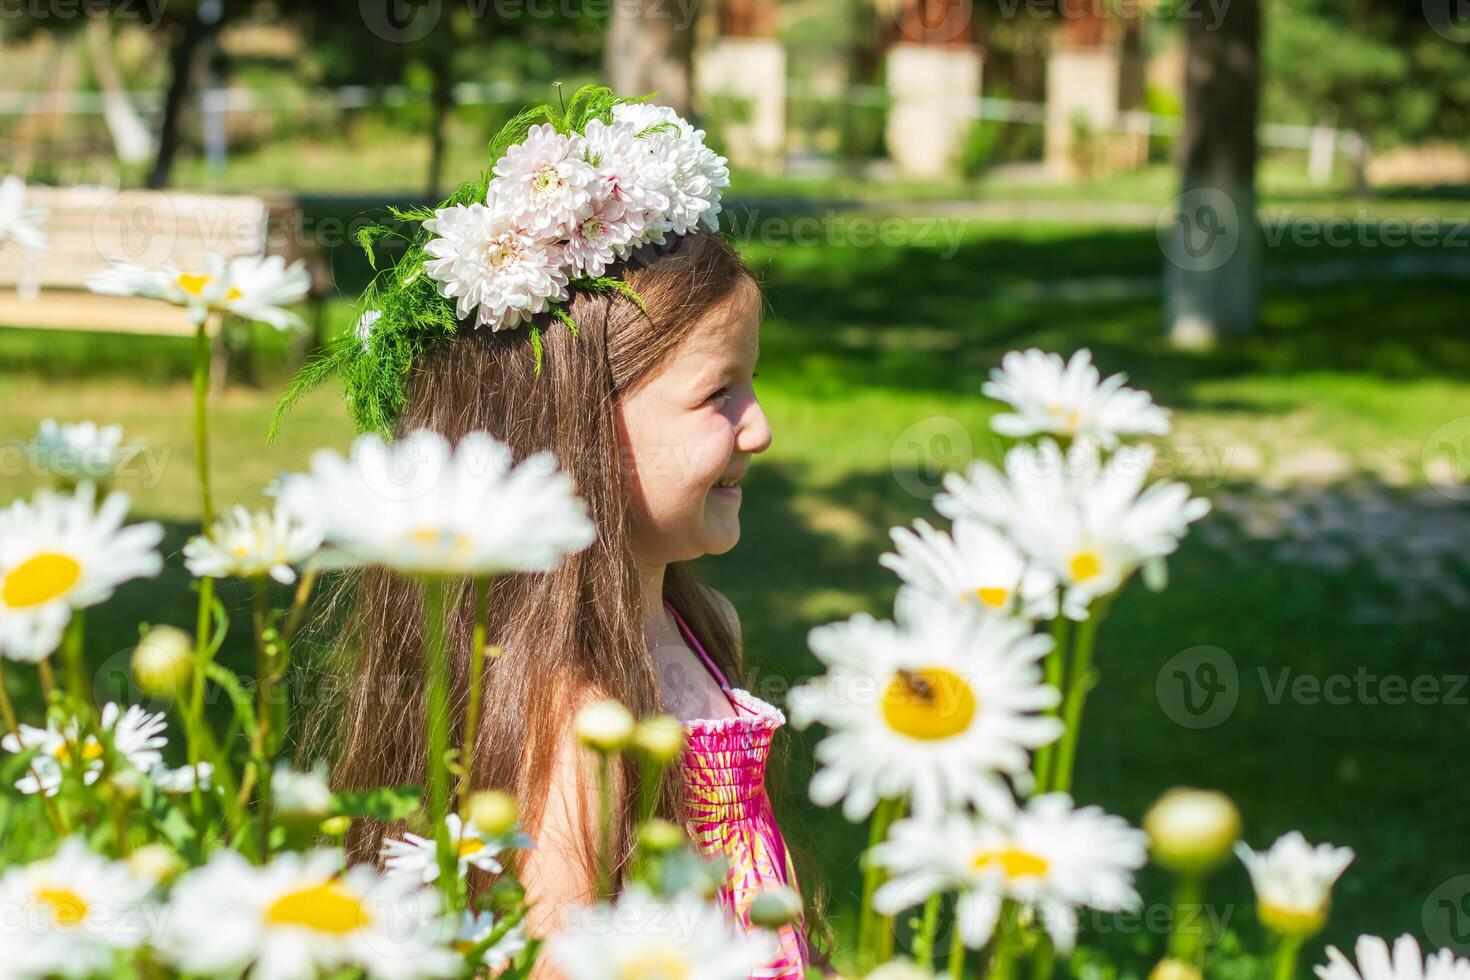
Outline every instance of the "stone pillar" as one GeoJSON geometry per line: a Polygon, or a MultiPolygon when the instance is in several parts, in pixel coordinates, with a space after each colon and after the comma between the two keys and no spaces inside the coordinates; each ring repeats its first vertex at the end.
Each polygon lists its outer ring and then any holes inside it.
{"type": "Polygon", "coordinates": [[[1103,173],[1144,163],[1147,155],[1147,128],[1137,119],[1124,119],[1125,113],[1144,107],[1145,93],[1140,22],[1136,14],[1128,19],[1089,13],[1068,21],[1054,44],[1047,63],[1047,101],[1045,127],[1045,159],[1048,171],[1060,178],[1072,178],[1103,173]]]}
{"type": "Polygon", "coordinates": [[[775,38],[718,35],[695,51],[695,87],[702,115],[716,125],[723,140],[722,149],[735,164],[769,172],[777,172],[784,166],[786,125],[786,53],[775,38]]]}
{"type": "Polygon", "coordinates": [[[969,44],[942,45],[904,42],[893,45],[887,52],[885,69],[890,103],[885,137],[890,155],[902,175],[920,178],[935,178],[953,175],[963,143],[971,126],[975,123],[981,89],[982,63],[980,48],[969,44]]]}

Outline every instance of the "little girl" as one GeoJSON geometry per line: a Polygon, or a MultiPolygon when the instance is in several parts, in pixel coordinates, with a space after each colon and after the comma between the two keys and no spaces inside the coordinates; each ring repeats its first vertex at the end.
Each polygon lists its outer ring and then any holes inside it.
{"type": "MultiPolygon", "coordinates": [[[[763,785],[767,755],[783,713],[737,687],[741,675],[740,624],[728,600],[698,581],[692,562],[701,555],[725,553],[738,543],[742,477],[773,436],[754,390],[762,296],[752,275],[724,239],[699,226],[657,244],[643,244],[605,271],[626,281],[642,305],[620,290],[572,290],[567,309],[577,330],[544,313],[531,319],[539,331],[539,372],[526,329],[464,329],[418,353],[407,375],[397,432],[430,427],[454,441],[471,431],[486,430],[509,445],[518,459],[549,449],[572,478],[599,532],[594,543],[548,573],[503,576],[492,587],[487,637],[506,652],[486,666],[477,747],[469,763],[474,788],[506,788],[520,800],[524,828],[537,842],[514,868],[526,886],[532,935],[550,932],[566,907],[594,900],[598,856],[594,763],[570,730],[580,706],[613,697],[639,717],[666,710],[684,719],[688,738],[681,764],[666,781],[657,812],[684,823],[698,848],[725,857],[729,869],[720,900],[746,926],[749,904],[763,887],[798,884],[763,785]]],[[[356,653],[334,780],[343,789],[422,781],[422,611],[415,585],[381,569],[368,569],[343,584],[353,597],[347,647],[356,653]]],[[[462,723],[474,611],[467,591],[449,612],[455,732],[462,723]]],[[[618,776],[612,863],[621,881],[632,853],[638,767],[626,760],[618,776]]],[[[803,978],[809,952],[799,923],[779,930],[780,956],[758,977],[803,978]]],[[[376,860],[387,827],[361,820],[348,845],[357,860],[376,860]]]]}

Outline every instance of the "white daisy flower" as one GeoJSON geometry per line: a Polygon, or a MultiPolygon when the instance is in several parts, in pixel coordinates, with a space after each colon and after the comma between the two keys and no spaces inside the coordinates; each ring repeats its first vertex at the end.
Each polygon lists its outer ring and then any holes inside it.
{"type": "Polygon", "coordinates": [[[1121,436],[1164,435],[1171,431],[1167,413],[1153,403],[1150,393],[1124,387],[1126,376],[1118,373],[1102,381],[1087,349],[1078,350],[1067,364],[1060,355],[1033,349],[1005,354],[1001,368],[994,369],[981,391],[989,397],[1009,404],[1016,411],[995,416],[990,424],[1001,435],[1022,437],[1045,433],[1068,437],[1097,439],[1106,449],[1117,445],[1121,436]]]}
{"type": "Polygon", "coordinates": [[[560,134],[549,123],[531,126],[524,141],[510,147],[492,168],[495,178],[490,184],[486,204],[493,210],[503,214],[529,237],[543,240],[564,238],[590,206],[599,186],[598,172],[585,160],[586,152],[579,134],[560,134]]]}
{"type": "MultiPolygon", "coordinates": [[[[526,948],[529,942],[523,923],[517,923],[482,951],[478,961],[493,971],[505,970],[514,957],[526,948]]],[[[454,942],[454,949],[463,955],[490,937],[498,925],[493,914],[486,912],[472,913],[468,910],[463,913],[461,928],[454,942]]]]}
{"type": "Polygon", "coordinates": [[[163,562],[156,548],[164,533],[156,521],[122,527],[130,501],[125,493],[113,492],[95,509],[95,484],[85,480],[69,495],[42,488],[31,503],[19,499],[0,512],[0,655],[17,660],[36,661],[50,654],[56,647],[73,610],[95,605],[110,598],[117,586],[130,579],[157,575],[163,562]]]}
{"type": "Polygon", "coordinates": [[[905,589],[896,608],[897,623],[876,620],[865,613],[810,631],[808,644],[829,672],[792,690],[788,699],[793,721],[800,728],[818,720],[832,731],[815,749],[820,768],[809,786],[812,802],[828,806],[842,799],[844,816],[855,821],[869,814],[880,799],[910,798],[914,814],[934,818],[950,807],[973,804],[986,813],[1010,811],[1015,804],[1001,774],[1016,776],[1028,771],[1028,751],[1056,739],[1063,729],[1059,720],[1036,713],[1058,705],[1059,692],[1043,683],[1039,663],[1054,644],[1048,636],[1033,634],[1026,622],[982,614],[965,605],[936,601],[905,589]]]}
{"type": "Polygon", "coordinates": [[[890,830],[889,838],[871,851],[872,859],[891,870],[894,876],[877,890],[872,901],[876,910],[890,915],[921,902],[936,891],[958,890],[957,925],[967,946],[977,949],[988,942],[995,928],[1004,898],[1009,898],[1035,911],[1059,951],[1071,950],[1077,935],[1076,910],[1082,906],[1112,913],[1136,906],[1139,901],[1131,875],[1147,861],[1146,835],[1094,806],[1075,810],[1068,794],[1052,793],[1034,797],[1010,819],[988,820],[953,813],[936,822],[914,819],[898,821],[890,830]]]}
{"type": "Polygon", "coordinates": [[[633,237],[641,235],[644,222],[665,212],[670,208],[671,175],[669,165],[652,153],[637,135],[637,131],[631,123],[615,121],[609,125],[595,119],[588,122],[584,135],[586,158],[596,171],[601,185],[601,196],[610,198],[622,205],[629,216],[636,215],[638,224],[633,237]]]}
{"type": "Polygon", "coordinates": [[[629,123],[648,145],[648,151],[668,168],[668,183],[665,190],[670,200],[669,208],[651,222],[645,237],[652,237],[665,230],[681,236],[695,229],[701,222],[712,231],[718,231],[718,218],[721,208],[721,191],[730,181],[727,159],[705,146],[705,131],[695,129],[671,108],[643,103],[625,103],[613,107],[613,121],[629,123]],[[652,127],[668,124],[666,129],[650,133],[646,132],[652,127]]]}
{"type": "MultiPolygon", "coordinates": [[[[95,782],[102,771],[105,749],[95,735],[81,736],[77,720],[73,717],[62,730],[52,722],[44,729],[21,724],[17,733],[9,733],[0,738],[0,747],[11,753],[38,750],[26,775],[14,784],[19,791],[28,795],[41,792],[48,796],[55,795],[60,785],[65,767],[80,765],[83,781],[89,785],[95,782]]],[[[114,748],[122,762],[142,772],[148,772],[162,761],[161,749],[166,746],[166,719],[162,713],[150,714],[138,705],[129,706],[124,713],[115,702],[103,706],[100,718],[101,729],[111,733],[114,748]]]]}
{"type": "Polygon", "coordinates": [[[25,447],[26,454],[32,463],[45,472],[68,481],[77,482],[83,479],[105,480],[111,478],[118,468],[139,451],[139,446],[121,446],[123,431],[120,425],[98,426],[90,421],[62,425],[52,418],[42,419],[37,437],[25,447]]]}
{"type": "Polygon", "coordinates": [[[67,837],[53,857],[0,872],[0,907],[8,911],[0,920],[0,946],[9,938],[27,953],[20,964],[6,960],[0,968],[6,976],[13,975],[82,977],[111,972],[115,951],[135,948],[147,938],[152,882],[135,875],[126,863],[110,861],[90,851],[81,837],[67,837]]]}
{"type": "Polygon", "coordinates": [[[234,851],[220,850],[202,867],[187,873],[176,882],[157,946],[173,967],[188,973],[235,975],[248,968],[253,980],[308,980],[355,964],[369,977],[390,980],[445,976],[458,972],[459,959],[449,946],[454,931],[439,915],[438,894],[405,879],[385,878],[363,863],[343,869],[343,856],[334,850],[280,854],[263,867],[255,867],[234,851]]]}
{"type": "Polygon", "coordinates": [[[367,310],[361,316],[357,322],[354,329],[355,336],[360,342],[364,351],[368,351],[370,347],[370,341],[373,327],[382,315],[381,310],[367,310]]]}
{"type": "Polygon", "coordinates": [[[456,314],[461,320],[475,314],[477,323],[495,330],[515,328],[556,301],[567,300],[567,275],[561,248],[529,235],[505,213],[478,203],[440,209],[422,226],[434,235],[426,244],[425,272],[438,282],[441,295],[456,300],[456,314]]]}
{"type": "Polygon", "coordinates": [[[326,449],[312,456],[312,473],[289,475],[279,497],[292,511],[323,528],[329,548],[321,554],[326,565],[381,564],[409,574],[487,575],[513,571],[548,571],[566,555],[590,545],[596,533],[583,501],[574,494],[571,478],[559,470],[551,453],[537,453],[513,467],[511,449],[485,433],[470,433],[454,449],[442,435],[420,429],[389,445],[373,433],[357,438],[348,460],[326,449]]]}
{"type": "Polygon", "coordinates": [[[47,237],[43,227],[48,213],[44,207],[25,205],[26,187],[24,180],[15,175],[7,175],[0,183],[0,246],[10,239],[28,251],[39,252],[47,249],[47,237]]]}
{"type": "MultiPolygon", "coordinates": [[[[505,849],[529,847],[531,840],[525,834],[513,834],[506,837],[496,837],[485,834],[472,822],[466,824],[457,813],[445,817],[449,838],[457,856],[458,872],[462,876],[472,867],[496,875],[504,870],[498,857],[505,849]]],[[[435,881],[439,875],[436,840],[406,832],[403,840],[389,839],[383,843],[382,856],[386,872],[391,875],[406,876],[426,884],[435,881]]]]}
{"type": "MultiPolygon", "coordinates": [[[[192,792],[196,784],[196,774],[195,767],[186,765],[173,769],[160,764],[152,767],[148,773],[149,779],[158,791],[170,795],[179,795],[192,792]]],[[[211,786],[212,764],[202,761],[197,764],[197,783],[200,791],[207,791],[211,786]]]]}
{"type": "Polygon", "coordinates": [[[253,578],[267,575],[284,585],[296,581],[296,571],[291,567],[309,559],[321,545],[322,533],[318,526],[304,521],[278,502],[273,510],[252,513],[240,506],[215,521],[208,535],[198,535],[190,539],[183,548],[186,567],[196,577],[226,577],[253,578]]]}
{"type": "Polygon", "coordinates": [[[128,263],[114,262],[111,269],[89,279],[88,286],[94,292],[111,295],[138,296],[158,299],[185,307],[195,324],[202,323],[212,312],[227,313],[268,323],[278,329],[304,326],[301,318],[283,307],[301,299],[310,288],[310,276],[301,260],[287,268],[282,257],[238,256],[227,261],[217,254],[210,253],[203,269],[183,269],[171,263],[164,263],[156,269],[147,269],[128,263]]]}
{"type": "Polygon", "coordinates": [[[553,965],[569,980],[604,980],[609,977],[677,977],[681,980],[746,980],[777,956],[778,948],[771,934],[761,930],[746,932],[737,929],[720,907],[698,902],[686,895],[669,900],[658,899],[640,885],[625,890],[614,903],[571,909],[564,918],[562,928],[548,940],[546,950],[553,965]]]}
{"type": "Polygon", "coordinates": [[[1249,872],[1256,895],[1258,915],[1262,923],[1277,932],[1290,935],[1308,935],[1319,931],[1326,922],[1332,886],[1355,857],[1353,849],[1325,844],[1312,847],[1299,832],[1294,831],[1279,838],[1266,853],[1257,853],[1243,843],[1236,843],[1235,851],[1249,872]]]}
{"type": "Polygon", "coordinates": [[[913,531],[898,526],[889,530],[897,551],[881,555],[878,562],[896,572],[907,586],[942,600],[967,603],[991,613],[1019,615],[1030,620],[1054,618],[1057,608],[1057,582],[1053,575],[1041,569],[1027,567],[1025,558],[1005,537],[991,527],[968,517],[954,521],[952,535],[939,531],[921,519],[915,521],[913,531]]]}
{"type": "Polygon", "coordinates": [[[1391,953],[1386,942],[1378,937],[1365,935],[1358,937],[1355,950],[1357,962],[1355,967],[1334,945],[1327,948],[1328,964],[1315,966],[1314,971],[1320,980],[1470,980],[1470,960],[1456,957],[1450,949],[1442,949],[1424,959],[1417,941],[1412,935],[1404,934],[1395,941],[1391,953]]]}
{"type": "Polygon", "coordinates": [[[1149,585],[1160,588],[1163,557],[1175,551],[1189,524],[1203,517],[1210,509],[1208,500],[1190,497],[1189,488],[1181,482],[1163,481],[1143,488],[1154,458],[1152,447],[1124,447],[1103,461],[1094,442],[1076,443],[1065,456],[1055,442],[1044,440],[1037,446],[1020,445],[1007,452],[1004,476],[986,461],[975,462],[966,475],[948,474],[933,506],[951,520],[976,519],[994,526],[1019,546],[1032,563],[1056,576],[1064,587],[1063,611],[1074,620],[1087,618],[1086,607],[1096,598],[1114,592],[1142,565],[1149,585]]]}

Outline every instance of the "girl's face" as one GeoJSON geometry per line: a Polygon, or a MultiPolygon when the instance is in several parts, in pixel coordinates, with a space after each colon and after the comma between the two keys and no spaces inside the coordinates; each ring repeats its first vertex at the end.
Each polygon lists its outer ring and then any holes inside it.
{"type": "Polygon", "coordinates": [[[644,565],[659,565],[728,551],[738,542],[742,486],[717,486],[743,476],[753,456],[770,446],[772,432],[754,392],[760,308],[759,294],[745,283],[723,304],[707,312],[653,378],[620,402],[618,425],[632,505],[634,544],[644,565]]]}

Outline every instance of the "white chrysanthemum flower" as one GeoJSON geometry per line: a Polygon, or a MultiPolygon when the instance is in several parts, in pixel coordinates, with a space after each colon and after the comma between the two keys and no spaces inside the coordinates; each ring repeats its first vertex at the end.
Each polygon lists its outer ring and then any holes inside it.
{"type": "Polygon", "coordinates": [[[456,315],[461,319],[476,315],[476,323],[495,330],[515,328],[556,301],[567,299],[567,276],[561,246],[541,241],[524,232],[507,214],[478,203],[440,209],[422,226],[434,235],[424,247],[431,259],[424,263],[425,272],[438,282],[441,295],[456,301],[456,315]]]}
{"type": "Polygon", "coordinates": [[[347,460],[326,449],[313,455],[311,473],[287,476],[279,498],[296,513],[323,528],[329,547],[321,556],[327,565],[380,564],[411,574],[486,575],[515,571],[549,571],[566,555],[588,546],[597,534],[568,476],[559,470],[551,453],[537,453],[513,467],[511,449],[485,433],[470,433],[453,450],[443,436],[428,430],[416,430],[390,446],[373,433],[358,437],[347,460]]]}
{"type": "Polygon", "coordinates": [[[163,528],[156,521],[122,527],[130,501],[124,492],[110,493],[99,508],[95,508],[95,484],[85,480],[69,495],[42,488],[31,503],[19,499],[0,512],[0,656],[33,662],[50,654],[57,646],[73,611],[108,600],[118,585],[130,579],[157,575],[163,560],[155,549],[163,536],[163,528]]]}
{"type": "Polygon", "coordinates": [[[637,215],[636,238],[642,234],[644,222],[662,214],[670,208],[671,177],[669,164],[651,152],[637,135],[634,125],[626,121],[607,124],[595,119],[588,122],[584,135],[584,146],[588,161],[596,170],[601,186],[601,196],[609,197],[623,206],[628,215],[637,215]]]}
{"type": "MultiPolygon", "coordinates": [[[[528,835],[517,833],[502,838],[484,834],[474,823],[467,823],[457,814],[450,813],[445,819],[450,840],[457,857],[459,875],[464,875],[472,867],[494,874],[504,871],[498,856],[507,849],[528,847],[532,843],[528,835]]],[[[404,839],[386,839],[381,850],[385,869],[389,875],[409,877],[426,884],[435,881],[439,875],[436,840],[405,832],[404,839]]]]}
{"type": "Polygon", "coordinates": [[[197,764],[197,780],[194,766],[186,765],[173,769],[163,765],[155,765],[148,773],[149,779],[159,792],[172,795],[178,795],[192,792],[197,782],[200,791],[208,790],[211,786],[212,764],[202,761],[197,764]]]}
{"type": "Polygon", "coordinates": [[[565,237],[590,205],[599,185],[598,173],[587,161],[581,135],[562,134],[549,124],[531,126],[524,141],[510,147],[494,165],[486,203],[491,209],[504,214],[527,235],[537,239],[552,240],[565,237]]]}
{"type": "Polygon", "coordinates": [[[1075,808],[1068,794],[1052,793],[1034,797],[1010,819],[989,820],[951,813],[936,822],[913,819],[899,821],[890,830],[889,839],[873,848],[872,858],[894,874],[874,895],[874,908],[889,915],[921,902],[936,891],[958,890],[957,925],[967,946],[978,949],[991,938],[1004,900],[1008,898],[1034,910],[1059,951],[1071,950],[1077,934],[1076,910],[1082,906],[1112,913],[1135,906],[1140,900],[1132,885],[1132,873],[1147,863],[1146,835],[1096,807],[1075,808]]]}
{"type": "MultiPolygon", "coordinates": [[[[493,971],[505,970],[515,956],[528,946],[529,940],[522,923],[516,923],[497,939],[484,948],[479,957],[479,963],[488,967],[493,971]]],[[[454,943],[455,950],[463,955],[488,939],[499,925],[494,916],[488,912],[473,913],[466,911],[463,915],[461,926],[454,943]]]]}
{"type": "Polygon", "coordinates": [[[0,183],[0,247],[8,240],[12,240],[27,251],[40,252],[47,248],[47,237],[43,227],[48,213],[44,207],[26,205],[26,186],[23,180],[15,175],[7,175],[0,183]]]}
{"type": "Polygon", "coordinates": [[[90,421],[62,424],[51,418],[42,419],[36,438],[25,447],[26,455],[33,464],[48,474],[73,482],[85,479],[105,480],[111,478],[119,467],[139,451],[139,446],[121,446],[123,431],[120,425],[98,426],[90,421]]]}
{"type": "Polygon", "coordinates": [[[648,152],[667,166],[668,180],[666,191],[670,204],[667,210],[650,222],[645,238],[656,238],[660,232],[669,231],[680,236],[694,230],[700,223],[717,232],[722,190],[730,181],[727,160],[705,145],[705,132],[694,128],[671,108],[643,103],[625,103],[613,107],[613,120],[630,124],[648,146],[648,152]],[[658,131],[648,132],[654,126],[666,127],[658,131]]]}
{"type": "Polygon", "coordinates": [[[164,263],[156,269],[148,269],[127,263],[114,262],[111,269],[89,279],[88,286],[94,292],[111,295],[138,296],[158,299],[185,307],[196,324],[201,323],[213,312],[231,314],[268,323],[278,329],[301,328],[305,321],[284,307],[303,298],[310,289],[310,276],[301,260],[286,267],[283,257],[238,256],[227,261],[217,254],[210,253],[203,269],[184,270],[171,263],[164,263]]]}
{"type": "Polygon", "coordinates": [[[110,861],[90,851],[81,836],[66,837],[53,857],[9,869],[0,874],[0,907],[7,911],[0,919],[0,946],[16,945],[26,952],[18,963],[7,958],[0,970],[6,976],[48,976],[83,977],[110,972],[115,951],[135,948],[146,939],[150,918],[148,896],[154,883],[134,874],[125,862],[110,861]]]}
{"type": "Polygon", "coordinates": [[[1001,368],[995,369],[981,389],[986,396],[1008,403],[1015,411],[994,416],[991,425],[1001,435],[1022,437],[1045,433],[1068,437],[1096,439],[1106,449],[1117,445],[1121,436],[1165,435],[1171,430],[1167,412],[1153,403],[1150,393],[1124,387],[1126,375],[1118,374],[1102,380],[1088,349],[1078,350],[1066,364],[1060,355],[1035,349],[1005,354],[1001,368]]]}
{"type": "Polygon", "coordinates": [[[234,851],[220,850],[202,867],[184,874],[175,885],[157,945],[170,964],[187,973],[234,975],[248,968],[253,980],[308,980],[348,966],[359,966],[368,977],[392,980],[445,976],[456,973],[459,961],[449,945],[455,929],[441,918],[437,893],[405,879],[385,878],[363,863],[343,869],[343,856],[334,850],[280,854],[263,867],[255,867],[234,851]]]}
{"type": "Polygon", "coordinates": [[[913,531],[898,526],[889,530],[897,551],[881,555],[878,562],[896,572],[906,585],[941,600],[971,604],[985,611],[1007,615],[1018,615],[1028,619],[1054,618],[1057,608],[1057,581],[1051,573],[1038,568],[1028,568],[1024,556],[1000,533],[980,521],[964,518],[955,521],[951,535],[937,530],[922,519],[915,521],[913,531]]]}
{"type": "Polygon", "coordinates": [[[382,316],[381,310],[366,310],[356,323],[354,330],[355,336],[360,342],[364,351],[369,351],[372,331],[373,327],[382,316]]]}
{"type": "Polygon", "coordinates": [[[1298,831],[1281,836],[1265,853],[1257,853],[1243,843],[1236,843],[1235,851],[1249,872],[1256,895],[1258,915],[1263,924],[1280,933],[1292,935],[1308,935],[1319,931],[1326,922],[1332,886],[1355,857],[1353,849],[1325,844],[1312,847],[1298,831]]]}
{"type": "Polygon", "coordinates": [[[1004,476],[986,461],[975,462],[966,475],[948,474],[933,506],[951,520],[976,519],[998,528],[1038,566],[1056,576],[1064,586],[1063,611],[1073,619],[1087,618],[1086,608],[1095,598],[1112,593],[1141,565],[1150,586],[1161,587],[1163,557],[1175,551],[1189,524],[1209,513],[1209,501],[1190,497],[1189,488],[1181,482],[1165,481],[1144,487],[1154,456],[1152,447],[1124,447],[1103,462],[1095,442],[1077,443],[1066,456],[1049,438],[1037,446],[1019,445],[1007,453],[1004,476]]]}
{"type": "Polygon", "coordinates": [[[779,951],[772,935],[762,930],[740,931],[720,908],[683,895],[667,900],[658,898],[638,884],[624,891],[614,903],[571,909],[564,918],[562,928],[549,939],[546,948],[552,964],[570,980],[604,980],[608,977],[677,977],[683,980],[747,980],[773,959],[779,951]]]}
{"type": "Polygon", "coordinates": [[[1470,980],[1470,960],[1458,957],[1449,949],[1443,949],[1424,958],[1417,941],[1412,935],[1404,934],[1395,941],[1391,954],[1387,944],[1382,938],[1366,935],[1360,936],[1356,943],[1356,967],[1334,946],[1327,947],[1328,964],[1315,966],[1314,971],[1320,980],[1470,980]]]}
{"type": "Polygon", "coordinates": [[[579,218],[570,232],[564,246],[564,253],[570,265],[572,275],[600,276],[614,260],[626,257],[634,241],[642,235],[644,221],[640,214],[626,210],[623,205],[611,197],[603,197],[596,200],[587,214],[579,218]]]}
{"type": "Polygon", "coordinates": [[[291,567],[309,559],[321,545],[322,533],[319,527],[303,520],[278,502],[273,510],[252,513],[240,506],[215,521],[208,535],[198,535],[190,539],[183,548],[186,567],[196,577],[226,577],[253,578],[267,575],[284,585],[296,581],[296,571],[291,567]]]}
{"type": "Polygon", "coordinates": [[[815,749],[820,768],[811,782],[810,797],[820,806],[843,800],[843,814],[854,822],[868,815],[879,800],[909,797],[914,814],[933,818],[952,807],[971,803],[988,814],[1012,810],[1015,803],[1001,774],[1020,775],[1029,767],[1028,751],[1057,739],[1063,728],[1057,719],[1036,714],[1059,703],[1059,692],[1043,683],[1039,663],[1053,645],[1049,637],[1033,634],[1026,623],[1006,617],[990,616],[953,602],[941,602],[904,589],[896,610],[897,624],[860,613],[845,622],[819,627],[809,633],[810,648],[828,668],[826,675],[792,689],[788,701],[794,723],[800,728],[818,720],[832,731],[815,749]]]}

